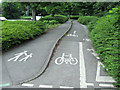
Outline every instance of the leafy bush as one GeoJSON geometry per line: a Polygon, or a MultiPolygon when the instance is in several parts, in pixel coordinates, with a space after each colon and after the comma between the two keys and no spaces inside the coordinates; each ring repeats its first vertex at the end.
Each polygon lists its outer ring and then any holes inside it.
{"type": "Polygon", "coordinates": [[[74,15],[70,16],[70,20],[71,19],[79,20],[77,19],[81,16],[77,15],[74,15]]]}
{"type": "Polygon", "coordinates": [[[39,21],[40,22],[26,21],[6,21],[2,22],[2,48],[3,50],[7,50],[13,46],[21,43],[26,40],[31,39],[32,39],[36,36],[40,35],[41,34],[45,31],[46,27],[47,26],[43,23],[39,21]]]}
{"type": "Polygon", "coordinates": [[[33,17],[31,16],[21,16],[20,19],[31,19],[33,17]]]}
{"type": "Polygon", "coordinates": [[[103,62],[105,66],[105,69],[108,69],[108,74],[112,76],[117,82],[117,84],[114,84],[118,87],[120,87],[120,59],[119,44],[120,36],[119,38],[120,22],[120,6],[119,8],[111,10],[109,10],[111,11],[109,12],[113,14],[110,14],[99,19],[96,24],[95,24],[93,28],[92,26],[93,30],[90,33],[90,37],[96,50],[96,51],[103,62]]]}
{"type": "Polygon", "coordinates": [[[58,24],[59,22],[55,20],[44,20],[43,22],[45,23],[55,25],[53,24],[58,24]]]}
{"type": "Polygon", "coordinates": [[[96,25],[96,22],[100,19],[97,18],[95,19],[94,19],[90,22],[89,22],[87,26],[88,26],[89,31],[92,31],[93,30],[95,25],[96,25]]]}
{"type": "Polygon", "coordinates": [[[59,22],[59,23],[63,23],[67,21],[68,19],[68,17],[66,16],[61,15],[57,15],[53,16],[49,15],[50,16],[46,16],[44,17],[39,19],[39,21],[43,21],[46,20],[50,21],[51,20],[55,20],[59,22]]]}
{"type": "Polygon", "coordinates": [[[97,21],[99,19],[95,16],[81,16],[78,18],[78,22],[82,24],[87,25],[91,22],[93,21],[97,21]]]}

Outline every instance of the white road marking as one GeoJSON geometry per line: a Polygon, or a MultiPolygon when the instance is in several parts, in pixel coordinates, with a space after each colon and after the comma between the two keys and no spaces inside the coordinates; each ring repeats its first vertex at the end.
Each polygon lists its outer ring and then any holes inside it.
{"type": "Polygon", "coordinates": [[[91,52],[93,52],[90,54],[94,55],[97,59],[100,59],[100,57],[98,57],[98,55],[95,51],[94,49],[86,49],[91,52]]]}
{"type": "Polygon", "coordinates": [[[97,53],[93,52],[94,53],[90,53],[92,54],[96,57],[97,57],[97,53]]]}
{"type": "Polygon", "coordinates": [[[92,83],[87,83],[86,82],[87,86],[94,86],[94,84],[92,83]]]}
{"type": "Polygon", "coordinates": [[[87,88],[86,80],[86,76],[85,65],[84,60],[83,51],[82,42],[79,42],[79,63],[80,67],[79,65],[80,69],[80,88],[87,88]]]}
{"type": "Polygon", "coordinates": [[[54,86],[50,85],[39,85],[40,88],[52,88],[54,86]]]}
{"type": "Polygon", "coordinates": [[[23,85],[21,86],[32,87],[35,85],[33,84],[24,83],[25,84],[21,84],[23,85]]]}
{"type": "Polygon", "coordinates": [[[10,86],[10,83],[5,83],[7,84],[0,84],[0,87],[10,86]]]}
{"type": "Polygon", "coordinates": [[[64,86],[60,86],[60,88],[73,88],[75,87],[70,87],[64,86]]]}
{"type": "Polygon", "coordinates": [[[88,51],[95,52],[95,50],[93,49],[87,49],[88,51]]]}
{"type": "Polygon", "coordinates": [[[78,35],[76,35],[76,31],[74,31],[73,34],[69,34],[66,36],[78,37],[78,35]]]}
{"type": "Polygon", "coordinates": [[[112,84],[99,84],[100,87],[114,87],[114,85],[112,84]]]}
{"type": "Polygon", "coordinates": [[[55,64],[60,65],[64,63],[67,64],[76,65],[78,62],[77,58],[73,58],[72,55],[72,54],[65,55],[65,53],[63,53],[61,57],[56,58],[55,63],[55,64]]]}
{"type": "Polygon", "coordinates": [[[31,52],[28,56],[27,51],[23,51],[23,52],[15,54],[15,56],[14,57],[9,59],[8,62],[13,60],[14,61],[18,61],[18,59],[22,56],[24,55],[25,57],[20,60],[19,59],[20,63],[22,61],[26,62],[24,61],[27,61],[28,58],[32,58],[32,54],[33,55],[31,52]]]}
{"type": "Polygon", "coordinates": [[[100,66],[104,66],[99,60],[98,62],[96,75],[96,81],[99,82],[116,82],[112,77],[108,76],[100,76],[100,66]]]}
{"type": "Polygon", "coordinates": [[[86,39],[86,41],[92,41],[90,39],[86,39]]]}
{"type": "Polygon", "coordinates": [[[100,59],[100,57],[95,57],[98,59],[100,59]]]}
{"type": "Polygon", "coordinates": [[[69,34],[66,36],[77,37],[79,36],[77,35],[73,35],[75,34],[71,35],[73,34],[69,34]]]}

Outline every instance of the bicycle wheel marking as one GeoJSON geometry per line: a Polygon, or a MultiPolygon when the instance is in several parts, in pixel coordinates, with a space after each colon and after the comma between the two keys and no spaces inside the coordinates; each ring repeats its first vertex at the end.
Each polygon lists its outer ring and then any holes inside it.
{"type": "Polygon", "coordinates": [[[61,57],[56,58],[55,63],[55,64],[59,65],[63,64],[63,63],[72,65],[76,65],[78,62],[77,58],[73,58],[72,55],[72,54],[65,55],[67,54],[63,53],[61,57]]]}

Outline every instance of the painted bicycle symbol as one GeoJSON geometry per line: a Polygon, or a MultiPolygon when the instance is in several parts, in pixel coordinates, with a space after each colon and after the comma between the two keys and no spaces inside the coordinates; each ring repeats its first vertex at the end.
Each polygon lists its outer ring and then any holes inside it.
{"type": "Polygon", "coordinates": [[[16,61],[23,55],[25,55],[25,57],[19,60],[20,62],[23,61],[27,61],[27,59],[32,57],[33,54],[31,52],[28,56],[27,51],[26,51],[19,53],[15,54],[15,57],[9,59],[8,61],[13,61],[11,60],[16,61]]]}
{"type": "Polygon", "coordinates": [[[66,56],[64,52],[62,55],[62,57],[60,57],[56,58],[55,63],[58,65],[60,65],[65,62],[67,65],[68,63],[72,65],[76,65],[78,62],[78,60],[77,59],[72,57],[72,54],[67,55],[66,56]]]}

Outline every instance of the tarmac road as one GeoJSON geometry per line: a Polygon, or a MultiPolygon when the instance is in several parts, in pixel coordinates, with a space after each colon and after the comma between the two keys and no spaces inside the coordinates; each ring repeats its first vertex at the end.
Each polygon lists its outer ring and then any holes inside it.
{"type": "Polygon", "coordinates": [[[102,65],[93,48],[90,40],[88,36],[88,31],[86,27],[86,26],[80,24],[76,21],[73,21],[73,26],[70,32],[63,38],[58,47],[47,69],[43,74],[43,75],[36,79],[26,83],[24,83],[20,85],[14,85],[11,87],[18,88],[67,88],[71,89],[76,88],[116,88],[111,84],[114,82],[116,82],[109,76],[107,76],[107,74],[103,69],[104,66],[102,65]]]}
{"type": "Polygon", "coordinates": [[[37,73],[39,75],[41,73],[48,63],[49,59],[49,56],[54,45],[59,38],[69,29],[71,25],[71,21],[69,21],[65,23],[61,25],[60,25],[53,30],[50,30],[45,34],[39,37],[34,40],[28,41],[14,48],[13,49],[3,53],[2,56],[3,57],[2,60],[2,84],[0,84],[2,86],[11,86],[27,80],[34,78],[34,77],[37,73]]]}

